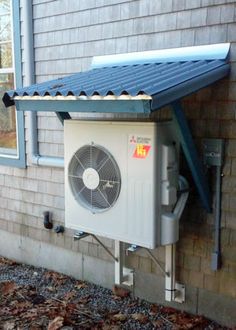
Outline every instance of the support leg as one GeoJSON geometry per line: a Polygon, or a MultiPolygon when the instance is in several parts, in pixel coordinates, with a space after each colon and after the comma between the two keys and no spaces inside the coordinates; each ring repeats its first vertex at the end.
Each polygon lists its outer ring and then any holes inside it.
{"type": "Polygon", "coordinates": [[[124,258],[125,252],[124,247],[124,243],[120,241],[115,240],[115,284],[120,285],[122,284],[127,286],[129,287],[133,286],[134,282],[134,275],[133,270],[128,268],[124,267],[124,258]]]}
{"type": "Polygon", "coordinates": [[[175,277],[176,261],[175,263],[176,253],[176,248],[175,244],[170,244],[172,245],[166,245],[166,251],[165,259],[166,257],[165,267],[165,271],[167,275],[165,277],[165,300],[168,301],[173,301],[177,302],[182,303],[185,301],[185,286],[176,282],[175,277]]]}
{"type": "Polygon", "coordinates": [[[165,249],[165,260],[166,258],[165,267],[165,271],[167,275],[165,277],[165,300],[168,301],[173,301],[175,296],[175,255],[176,249],[174,244],[170,244],[172,245],[167,245],[165,249]]]}
{"type": "Polygon", "coordinates": [[[115,264],[115,284],[119,284],[118,285],[122,284],[123,280],[123,264],[124,266],[123,245],[124,243],[120,241],[115,240],[115,259],[116,257],[115,264]]]}

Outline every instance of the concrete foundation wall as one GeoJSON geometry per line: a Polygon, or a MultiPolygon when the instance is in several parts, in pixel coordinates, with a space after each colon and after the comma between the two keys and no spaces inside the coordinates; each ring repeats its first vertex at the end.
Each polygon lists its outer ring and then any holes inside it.
{"type": "MultiPolygon", "coordinates": [[[[78,279],[85,280],[111,289],[114,283],[114,262],[99,259],[95,257],[92,257],[85,253],[76,252],[27,237],[0,230],[0,250],[3,255],[11,259],[39,267],[44,267],[48,269],[58,271],[78,279]]],[[[177,303],[166,303],[164,296],[164,277],[160,275],[144,272],[146,271],[135,270],[134,275],[135,279],[132,294],[136,297],[155,303],[167,305],[195,314],[196,313],[206,316],[228,326],[234,326],[236,322],[235,307],[235,299],[217,294],[212,292],[187,285],[186,288],[186,302],[180,305],[177,303]]]]}
{"type": "MultiPolygon", "coordinates": [[[[189,202],[181,222],[181,230],[177,256],[178,272],[178,280],[187,285],[188,305],[178,307],[202,313],[226,324],[232,324],[234,315],[231,309],[232,302],[236,303],[236,125],[235,117],[236,109],[236,1],[216,0],[162,0],[158,1],[144,0],[124,0],[120,1],[108,0],[55,0],[33,0],[35,64],[37,82],[66,75],[89,68],[93,56],[99,55],[215,43],[231,42],[230,58],[231,68],[230,77],[219,82],[183,100],[183,105],[200,153],[202,138],[224,138],[226,142],[226,154],[223,172],[222,229],[221,234],[223,263],[221,270],[215,272],[210,269],[211,253],[213,249],[214,221],[214,214],[206,214],[202,208],[185,162],[181,162],[181,173],[190,180],[192,189],[189,202]],[[222,307],[222,313],[214,312],[217,304],[222,307]]],[[[64,171],[60,169],[30,166],[26,169],[22,169],[0,166],[0,216],[1,242],[10,242],[9,248],[0,242],[0,254],[19,260],[51,268],[50,260],[54,260],[55,269],[64,272],[68,272],[68,267],[63,267],[61,260],[67,260],[73,275],[110,286],[112,282],[113,270],[111,257],[92,239],[88,238],[78,243],[73,241],[73,233],[70,229],[60,236],[43,228],[43,212],[47,210],[52,211],[54,224],[64,224],[64,171]],[[28,249],[28,242],[36,246],[37,258],[33,250],[28,249]],[[104,277],[103,266],[110,276],[104,277]],[[96,268],[96,277],[92,278],[94,272],[96,268]],[[56,258],[60,254],[64,258],[56,258]],[[79,263],[84,270],[79,269],[79,263]]],[[[160,280],[148,281],[148,279],[160,278],[159,270],[143,251],[126,258],[126,264],[136,270],[137,278],[135,290],[137,295],[156,301],[163,301],[164,286],[160,280]],[[147,281],[150,287],[142,285],[147,281]]],[[[38,113],[38,130],[39,150],[42,155],[63,156],[63,127],[55,115],[46,113],[38,113]]],[[[160,248],[153,252],[164,263],[164,249],[160,248]]],[[[26,135],[26,149],[28,154],[28,118],[26,113],[25,131],[26,135]]],[[[215,174],[213,170],[210,176],[214,207],[214,182],[215,174]]],[[[110,240],[102,239],[111,251],[115,244],[110,240]]],[[[23,80],[24,82],[24,49],[22,49],[23,80]]],[[[160,118],[166,117],[166,112],[160,111],[160,118]]]]}

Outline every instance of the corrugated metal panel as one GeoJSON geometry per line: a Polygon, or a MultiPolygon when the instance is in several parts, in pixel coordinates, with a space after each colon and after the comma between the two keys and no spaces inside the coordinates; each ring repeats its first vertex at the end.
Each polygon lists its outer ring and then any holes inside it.
{"type": "Polygon", "coordinates": [[[209,72],[213,72],[222,69],[225,65],[226,69],[224,75],[228,73],[229,66],[225,60],[201,60],[197,61],[191,61],[168,63],[156,63],[110,67],[95,69],[50,81],[15,90],[10,91],[4,94],[3,101],[7,107],[14,104],[14,96],[67,96],[71,95],[76,96],[90,96],[97,95],[102,96],[113,95],[117,96],[126,95],[135,96],[144,94],[153,97],[167,90],[192,80],[198,77],[202,77],[206,76],[206,86],[208,85],[207,78],[209,72]]]}

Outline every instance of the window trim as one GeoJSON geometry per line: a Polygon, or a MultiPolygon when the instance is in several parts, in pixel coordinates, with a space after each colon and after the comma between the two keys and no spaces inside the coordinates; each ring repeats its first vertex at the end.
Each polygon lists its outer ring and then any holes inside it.
{"type": "MultiPolygon", "coordinates": [[[[13,66],[15,81],[15,87],[18,88],[22,87],[22,77],[21,54],[21,46],[20,23],[20,0],[11,0],[12,16],[12,28],[13,32],[12,35],[14,36],[12,41],[13,49],[13,66]]],[[[24,112],[16,111],[16,123],[17,145],[17,156],[13,156],[9,154],[3,155],[2,153],[0,156],[0,165],[4,165],[13,166],[21,168],[26,168],[25,144],[24,123],[24,112]]]]}

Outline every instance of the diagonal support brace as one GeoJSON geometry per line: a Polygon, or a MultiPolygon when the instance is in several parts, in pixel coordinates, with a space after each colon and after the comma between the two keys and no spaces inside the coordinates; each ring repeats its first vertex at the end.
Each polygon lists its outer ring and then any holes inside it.
{"type": "Polygon", "coordinates": [[[103,248],[113,259],[116,263],[118,261],[116,256],[114,256],[111,252],[94,234],[91,234],[91,235],[103,248]]]}
{"type": "Polygon", "coordinates": [[[147,253],[153,261],[155,264],[159,269],[162,273],[162,275],[169,277],[169,273],[165,271],[157,259],[152,253],[149,249],[145,248],[144,248],[147,253]]]}
{"type": "Polygon", "coordinates": [[[206,178],[204,173],[203,166],[198,156],[197,152],[188,123],[182,108],[180,101],[175,101],[177,102],[172,103],[172,110],[173,120],[175,125],[175,129],[180,142],[184,153],[192,174],[194,181],[196,185],[204,207],[208,212],[211,212],[210,192],[206,178]]]}
{"type": "Polygon", "coordinates": [[[116,263],[118,260],[112,253],[101,241],[101,240],[98,239],[96,235],[88,233],[86,233],[82,231],[79,231],[74,234],[74,240],[78,240],[77,241],[84,238],[88,236],[92,236],[98,243],[112,258],[116,263]]]}

